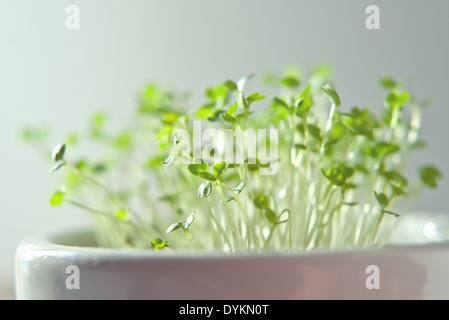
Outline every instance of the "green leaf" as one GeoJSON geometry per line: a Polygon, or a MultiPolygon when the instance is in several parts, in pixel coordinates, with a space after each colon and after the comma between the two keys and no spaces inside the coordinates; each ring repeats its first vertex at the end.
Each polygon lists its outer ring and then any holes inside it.
{"type": "Polygon", "coordinates": [[[238,90],[238,86],[237,85],[234,81],[230,80],[226,80],[224,84],[228,90],[232,91],[236,91],[238,90]]]}
{"type": "Polygon", "coordinates": [[[218,178],[225,172],[228,166],[229,165],[222,161],[217,163],[216,163],[213,168],[214,175],[218,178]]]}
{"type": "Polygon", "coordinates": [[[269,199],[267,195],[263,194],[258,194],[253,200],[253,202],[256,207],[257,208],[262,209],[266,209],[268,206],[269,199]]]}
{"type": "Polygon", "coordinates": [[[229,115],[234,117],[236,113],[238,106],[237,102],[233,104],[229,106],[229,107],[226,113],[229,115]]]}
{"type": "Polygon", "coordinates": [[[299,97],[299,99],[303,99],[311,96],[310,95],[311,84],[309,84],[301,93],[299,97]]]}
{"type": "Polygon", "coordinates": [[[67,163],[64,162],[66,161],[59,160],[61,161],[56,162],[52,168],[50,170],[50,174],[52,174],[58,170],[67,163]]]}
{"type": "Polygon", "coordinates": [[[64,144],[62,144],[55,147],[52,152],[52,160],[55,162],[59,161],[63,161],[64,160],[64,156],[66,148],[66,145],[64,144]]]}
{"type": "Polygon", "coordinates": [[[193,222],[195,218],[194,215],[195,217],[195,212],[192,212],[190,215],[185,221],[183,225],[183,227],[186,231],[188,229],[193,222]]]}
{"type": "Polygon", "coordinates": [[[116,148],[120,150],[124,150],[130,147],[131,146],[132,138],[130,133],[126,132],[119,134],[115,139],[113,143],[116,148]]]}
{"type": "Polygon", "coordinates": [[[381,85],[383,87],[387,89],[393,89],[397,87],[397,83],[393,78],[387,77],[383,77],[381,78],[380,78],[379,82],[381,85]]]}
{"type": "Polygon", "coordinates": [[[277,219],[276,224],[279,224],[287,222],[290,218],[291,213],[289,209],[286,208],[280,213],[277,219]]]}
{"type": "Polygon", "coordinates": [[[173,124],[177,122],[180,116],[179,114],[173,113],[167,113],[163,118],[163,123],[168,124],[173,124]]]}
{"type": "Polygon", "coordinates": [[[115,215],[117,219],[125,221],[129,220],[129,219],[128,215],[126,211],[122,209],[121,209],[117,211],[116,215],[115,215]]]}
{"type": "Polygon", "coordinates": [[[267,209],[265,212],[265,216],[269,222],[275,224],[278,220],[276,213],[272,210],[271,209],[267,209]]]}
{"type": "Polygon", "coordinates": [[[53,194],[50,200],[50,205],[53,206],[60,206],[62,203],[64,199],[65,193],[61,191],[58,191],[53,194]]]}
{"type": "Polygon", "coordinates": [[[324,149],[326,149],[330,148],[339,142],[340,142],[340,139],[331,139],[324,144],[324,149]]]}
{"type": "Polygon", "coordinates": [[[408,182],[406,178],[404,177],[398,172],[394,170],[390,170],[392,171],[383,171],[382,174],[388,181],[391,185],[397,188],[402,189],[408,186],[408,182]]]}
{"type": "Polygon", "coordinates": [[[222,112],[221,115],[224,120],[231,123],[235,123],[238,122],[237,118],[234,117],[226,112],[222,112]]]}
{"type": "Polygon", "coordinates": [[[296,112],[298,116],[302,116],[308,113],[311,108],[313,104],[313,101],[311,97],[310,96],[306,96],[308,97],[301,98],[296,105],[296,107],[295,112],[296,112]]]}
{"type": "Polygon", "coordinates": [[[101,112],[98,113],[94,114],[92,119],[90,131],[90,134],[93,139],[98,139],[104,136],[104,129],[106,122],[106,114],[101,112]]]}
{"type": "Polygon", "coordinates": [[[209,196],[212,190],[212,185],[210,181],[206,182],[204,182],[199,186],[198,191],[198,197],[201,198],[205,198],[209,196]]]}
{"type": "Polygon", "coordinates": [[[246,159],[245,162],[247,163],[247,167],[250,172],[253,172],[259,170],[260,163],[258,159],[254,159],[252,158],[250,159],[246,159]]]}
{"type": "Polygon", "coordinates": [[[395,92],[391,92],[387,95],[386,99],[387,103],[392,107],[390,108],[399,108],[406,104],[410,98],[410,94],[408,92],[404,91],[400,93],[395,92]]]}
{"type": "Polygon", "coordinates": [[[175,158],[176,157],[172,154],[171,154],[165,158],[166,159],[161,162],[161,163],[165,165],[170,164],[175,158]]]}
{"type": "Polygon", "coordinates": [[[389,204],[389,200],[387,196],[383,193],[380,193],[374,192],[375,197],[377,201],[382,208],[383,209],[387,208],[389,204]]]}
{"type": "Polygon", "coordinates": [[[324,93],[328,96],[332,103],[337,107],[341,105],[341,102],[339,97],[337,93],[333,87],[329,84],[327,83],[321,86],[324,93]]]}
{"type": "Polygon", "coordinates": [[[212,104],[208,105],[205,105],[199,108],[196,113],[196,117],[200,119],[203,119],[211,116],[211,114],[214,108],[214,105],[212,104]]]}
{"type": "Polygon", "coordinates": [[[371,150],[371,155],[375,158],[386,157],[384,156],[390,155],[399,151],[400,147],[397,145],[386,142],[378,142],[371,150]]]}
{"type": "Polygon", "coordinates": [[[442,175],[440,171],[436,167],[432,166],[424,166],[419,169],[420,178],[425,185],[432,188],[436,188],[438,185],[437,181],[442,177],[442,175]]]}
{"type": "Polygon", "coordinates": [[[289,109],[289,107],[287,103],[282,99],[277,97],[274,97],[273,100],[273,105],[276,107],[280,107],[284,108],[289,109]]]}
{"type": "Polygon", "coordinates": [[[205,172],[208,170],[208,164],[202,160],[200,164],[191,164],[188,166],[188,170],[194,175],[199,177],[200,173],[205,172]]]}
{"type": "Polygon", "coordinates": [[[296,77],[290,76],[289,76],[281,79],[281,83],[282,85],[287,87],[294,88],[298,86],[299,86],[299,81],[296,77]]]}
{"type": "Polygon", "coordinates": [[[354,174],[355,170],[352,168],[347,166],[343,163],[340,163],[338,166],[334,167],[327,171],[322,170],[323,175],[333,184],[339,186],[343,186],[345,185],[347,180],[354,174]]]}
{"type": "Polygon", "coordinates": [[[176,222],[172,224],[166,229],[166,233],[170,233],[182,227],[183,225],[183,223],[181,222],[176,222]]]}
{"type": "Polygon", "coordinates": [[[254,77],[254,74],[249,74],[251,75],[248,75],[238,80],[237,83],[238,91],[243,91],[243,88],[246,83],[247,82],[252,78],[254,77]]]}
{"type": "Polygon", "coordinates": [[[158,167],[160,167],[162,163],[166,160],[166,157],[162,156],[154,156],[156,157],[152,157],[147,160],[146,164],[145,164],[147,168],[152,169],[158,167]]]}
{"type": "Polygon", "coordinates": [[[316,140],[321,141],[322,141],[321,132],[320,128],[315,125],[311,124],[308,125],[309,132],[313,138],[314,137],[316,140]]]}
{"type": "Polygon", "coordinates": [[[359,204],[359,202],[343,202],[342,204],[346,206],[355,206],[359,204]]]}
{"type": "Polygon", "coordinates": [[[234,193],[237,195],[241,193],[245,186],[246,185],[245,182],[241,181],[234,189],[234,193]]]}
{"type": "Polygon", "coordinates": [[[212,88],[208,88],[206,91],[206,96],[210,99],[215,102],[215,101],[222,100],[226,97],[228,93],[227,89],[225,85],[219,85],[219,86],[212,88]]]}
{"type": "Polygon", "coordinates": [[[217,179],[213,174],[206,172],[199,172],[199,174],[198,174],[200,177],[210,181],[216,181],[217,179]]]}
{"type": "Polygon", "coordinates": [[[49,136],[50,131],[48,128],[44,127],[27,127],[20,130],[20,134],[21,138],[22,139],[26,142],[30,143],[37,142],[42,142],[47,140],[49,136]]]}
{"type": "Polygon", "coordinates": [[[220,203],[224,204],[229,202],[235,199],[233,196],[229,196],[224,199],[220,200],[220,203]]]}
{"type": "Polygon", "coordinates": [[[395,216],[396,218],[400,216],[399,214],[388,210],[384,210],[382,211],[388,214],[395,216]]]}
{"type": "Polygon", "coordinates": [[[254,93],[250,95],[246,99],[248,103],[252,103],[258,101],[259,101],[265,98],[265,96],[258,93],[254,93]]]}
{"type": "Polygon", "coordinates": [[[151,241],[151,246],[157,251],[158,251],[170,246],[170,244],[168,242],[163,240],[159,238],[156,238],[151,241]]]}

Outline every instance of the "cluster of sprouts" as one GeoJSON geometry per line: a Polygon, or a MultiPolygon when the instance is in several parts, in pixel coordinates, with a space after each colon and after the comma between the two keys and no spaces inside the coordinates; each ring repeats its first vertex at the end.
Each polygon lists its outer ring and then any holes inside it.
{"type": "Polygon", "coordinates": [[[381,225],[390,226],[408,210],[423,186],[436,187],[441,174],[434,166],[420,166],[416,179],[410,182],[404,175],[405,163],[411,152],[423,144],[418,139],[422,112],[425,106],[391,78],[382,78],[380,84],[386,91],[379,117],[366,108],[345,106],[323,72],[314,72],[304,81],[294,74],[286,74],[276,79],[278,94],[271,97],[255,92],[246,92],[245,86],[252,76],[245,77],[237,81],[228,80],[206,90],[205,103],[196,109],[187,108],[186,96],[151,85],[142,90],[134,119],[126,129],[117,133],[108,132],[106,114],[95,114],[87,137],[105,150],[99,159],[91,160],[87,157],[74,158],[69,151],[76,148],[81,136],[71,136],[67,142],[54,148],[52,174],[64,174],[63,186],[51,196],[50,205],[70,204],[93,213],[95,234],[99,244],[104,246],[146,248],[158,250],[175,250],[188,249],[232,252],[301,251],[313,249],[335,250],[358,247],[374,247],[383,243],[381,225]],[[254,143],[245,134],[243,143],[233,147],[232,151],[244,157],[238,162],[223,158],[217,145],[205,151],[190,148],[195,133],[194,124],[202,124],[202,132],[208,129],[223,129],[238,137],[237,132],[273,130],[277,133],[275,142],[268,134],[254,143]],[[276,158],[259,158],[245,154],[248,147],[259,148],[261,142],[271,150],[275,146],[276,158]],[[267,168],[277,168],[267,175],[267,168]],[[180,130],[188,135],[180,137],[180,130]]]}

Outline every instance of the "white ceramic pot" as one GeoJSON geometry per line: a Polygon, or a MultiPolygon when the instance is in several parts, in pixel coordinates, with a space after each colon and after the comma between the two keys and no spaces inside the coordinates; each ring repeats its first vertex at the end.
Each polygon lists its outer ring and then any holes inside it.
{"type": "Polygon", "coordinates": [[[381,249],[371,250],[332,252],[315,252],[290,254],[238,255],[203,253],[173,252],[169,253],[139,250],[124,250],[90,247],[93,237],[88,233],[76,233],[36,238],[24,241],[17,249],[16,262],[16,298],[21,299],[227,299],[235,300],[298,299],[449,299],[449,214],[419,214],[415,213],[404,216],[402,222],[393,234],[392,244],[381,249]]]}

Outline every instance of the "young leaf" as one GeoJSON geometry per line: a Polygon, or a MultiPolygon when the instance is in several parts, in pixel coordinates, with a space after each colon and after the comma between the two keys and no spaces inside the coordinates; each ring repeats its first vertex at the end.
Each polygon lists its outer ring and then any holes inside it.
{"type": "Polygon", "coordinates": [[[359,204],[359,202],[343,202],[342,204],[346,206],[355,206],[359,204]]]}
{"type": "Polygon", "coordinates": [[[53,194],[50,200],[50,205],[53,206],[58,206],[62,204],[65,194],[64,192],[60,191],[58,191],[53,194]]]}
{"type": "Polygon", "coordinates": [[[286,208],[280,213],[277,219],[276,224],[281,224],[287,222],[290,218],[291,213],[290,210],[286,208]]]}
{"type": "Polygon", "coordinates": [[[241,193],[245,186],[246,185],[245,182],[244,183],[243,181],[239,183],[234,189],[234,193],[237,195],[241,193]]]}
{"type": "Polygon", "coordinates": [[[201,107],[197,110],[196,115],[197,118],[202,119],[210,117],[212,112],[214,108],[214,104],[209,104],[201,107]]]}
{"type": "Polygon", "coordinates": [[[301,98],[296,105],[296,107],[295,112],[299,115],[297,116],[302,116],[308,113],[311,108],[313,104],[313,101],[311,97],[310,96],[306,96],[308,97],[301,98]]]}
{"type": "Polygon", "coordinates": [[[380,193],[374,192],[375,197],[377,201],[382,208],[383,209],[387,208],[389,204],[389,200],[387,196],[383,193],[380,193]]]}
{"type": "Polygon", "coordinates": [[[281,107],[284,108],[289,109],[289,107],[287,103],[282,99],[277,97],[274,97],[273,100],[273,105],[277,107],[281,107]]]}
{"type": "Polygon", "coordinates": [[[438,187],[437,186],[437,180],[442,177],[441,173],[436,167],[432,166],[424,166],[426,167],[421,167],[419,170],[420,177],[423,183],[429,187],[434,188],[438,187]]]}
{"type": "Polygon", "coordinates": [[[247,81],[248,81],[255,76],[253,75],[255,74],[252,74],[248,75],[238,80],[237,83],[238,91],[243,91],[243,88],[247,81]]]}
{"type": "Polygon", "coordinates": [[[174,231],[182,227],[183,225],[183,223],[181,222],[177,222],[172,224],[166,229],[166,233],[169,233],[174,231]]]}
{"type": "Polygon", "coordinates": [[[253,200],[254,205],[258,208],[260,209],[264,209],[267,208],[269,200],[268,196],[264,194],[258,194],[253,200]]]}
{"type": "Polygon", "coordinates": [[[172,124],[177,122],[180,116],[179,114],[173,113],[167,113],[163,118],[163,123],[168,124],[172,124]]]}
{"type": "Polygon", "coordinates": [[[299,86],[299,81],[296,77],[290,76],[289,76],[281,79],[281,83],[282,85],[287,87],[294,88],[299,86]]]}
{"type": "Polygon", "coordinates": [[[195,216],[194,218],[195,212],[192,212],[190,215],[185,221],[183,225],[183,229],[187,230],[193,222],[195,218],[195,216]]]}
{"type": "Polygon", "coordinates": [[[229,196],[224,199],[220,200],[220,203],[223,204],[227,203],[235,199],[234,197],[230,196],[229,196]]]}
{"type": "Polygon", "coordinates": [[[200,164],[191,164],[188,166],[188,170],[194,175],[199,177],[200,173],[205,172],[208,170],[208,164],[202,160],[200,164]]]}
{"type": "Polygon", "coordinates": [[[128,215],[126,211],[122,209],[118,210],[120,211],[117,211],[116,215],[115,215],[117,219],[121,220],[126,221],[129,219],[128,215]]]}
{"type": "Polygon", "coordinates": [[[250,95],[246,99],[248,103],[252,103],[263,99],[265,98],[265,96],[258,93],[254,93],[250,95]]]}
{"type": "Polygon", "coordinates": [[[339,97],[337,93],[333,87],[329,84],[327,83],[321,86],[324,93],[328,96],[332,103],[337,107],[341,105],[341,102],[339,97]]]}
{"type": "Polygon", "coordinates": [[[198,191],[198,197],[200,198],[204,198],[209,196],[212,190],[212,185],[210,181],[206,182],[204,182],[199,186],[198,191]]]}
{"type": "Polygon", "coordinates": [[[226,80],[224,84],[228,90],[232,91],[236,91],[238,90],[238,86],[237,85],[234,81],[230,80],[226,80]]]}
{"type": "Polygon", "coordinates": [[[390,170],[392,171],[383,171],[382,174],[388,181],[391,185],[399,189],[402,189],[407,187],[408,186],[408,182],[406,178],[404,177],[398,172],[394,170],[390,170]]]}
{"type": "Polygon", "coordinates": [[[106,121],[106,113],[95,113],[92,119],[91,127],[91,131],[90,134],[92,138],[97,139],[101,138],[104,134],[104,129],[106,121]]]}
{"type": "Polygon", "coordinates": [[[410,98],[410,94],[408,92],[404,91],[400,93],[394,92],[390,92],[387,96],[386,100],[387,102],[391,107],[392,108],[398,108],[402,107],[405,103],[407,103],[410,98]]]}
{"type": "Polygon", "coordinates": [[[327,171],[322,170],[322,172],[327,179],[333,184],[337,186],[341,186],[345,185],[346,181],[354,174],[355,170],[351,167],[347,167],[344,163],[340,163],[338,166],[334,167],[327,171]]]}
{"type": "Polygon", "coordinates": [[[66,161],[59,160],[61,161],[57,161],[51,169],[50,172],[50,174],[52,174],[58,170],[67,163],[64,162],[66,161]]]}
{"type": "Polygon", "coordinates": [[[397,82],[392,78],[388,77],[381,77],[379,81],[381,85],[382,86],[387,89],[393,89],[397,86],[397,82]]]}
{"type": "Polygon", "coordinates": [[[163,240],[159,238],[156,238],[151,241],[151,246],[157,251],[158,251],[170,246],[170,244],[168,242],[163,240]]]}
{"type": "Polygon", "coordinates": [[[383,210],[383,212],[391,215],[395,216],[396,218],[400,216],[399,214],[388,210],[383,210]]]}
{"type": "Polygon", "coordinates": [[[239,104],[235,103],[231,105],[230,105],[226,113],[229,115],[234,117],[236,113],[238,106],[238,105],[239,104]]]}
{"type": "Polygon", "coordinates": [[[219,85],[216,87],[212,88],[208,88],[206,91],[206,96],[211,100],[215,102],[216,101],[226,98],[227,94],[228,94],[227,89],[225,85],[219,85]]]}
{"type": "Polygon", "coordinates": [[[269,222],[275,224],[278,220],[276,213],[272,210],[271,209],[267,209],[265,212],[265,216],[269,222]]]}
{"type": "Polygon", "coordinates": [[[52,152],[52,160],[55,162],[62,161],[64,160],[64,156],[66,148],[66,145],[64,144],[62,144],[55,147],[52,152]]]}
{"type": "Polygon", "coordinates": [[[214,181],[218,180],[217,179],[213,174],[206,172],[199,172],[199,174],[198,174],[200,177],[213,182],[214,181]]]}
{"type": "Polygon", "coordinates": [[[386,142],[378,142],[372,149],[372,155],[376,158],[384,157],[385,156],[398,152],[401,148],[397,145],[386,142]]]}
{"type": "Polygon", "coordinates": [[[224,120],[231,123],[235,123],[238,122],[238,119],[226,112],[222,112],[221,115],[224,120]]]}
{"type": "Polygon", "coordinates": [[[228,166],[229,165],[222,161],[217,163],[216,163],[213,168],[214,175],[218,178],[225,172],[228,166]]]}

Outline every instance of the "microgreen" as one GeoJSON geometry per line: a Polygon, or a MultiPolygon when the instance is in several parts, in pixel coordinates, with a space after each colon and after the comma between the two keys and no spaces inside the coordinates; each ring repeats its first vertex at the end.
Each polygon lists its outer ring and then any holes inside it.
{"type": "MultiPolygon", "coordinates": [[[[393,77],[382,77],[379,82],[386,94],[378,100],[385,106],[376,116],[372,110],[346,105],[330,82],[330,70],[324,66],[316,67],[308,79],[291,70],[281,75],[270,74],[270,85],[279,87],[279,94],[269,95],[260,90],[247,92],[246,85],[257,78],[253,74],[237,79],[229,79],[205,89],[202,103],[194,110],[189,106],[185,94],[166,90],[154,84],[142,89],[136,109],[136,120],[118,132],[111,132],[106,112],[94,113],[86,136],[71,132],[66,141],[53,149],[50,171],[63,180],[64,187],[50,197],[50,206],[72,205],[95,214],[95,230],[102,245],[147,248],[158,251],[188,248],[225,251],[306,250],[317,248],[336,249],[382,245],[385,240],[379,232],[381,224],[391,225],[405,213],[402,205],[415,199],[422,187],[436,188],[443,174],[433,165],[420,166],[417,173],[418,178],[414,180],[404,174],[405,161],[416,148],[426,145],[417,139],[422,114],[428,102],[420,102],[393,77]],[[267,146],[276,145],[278,158],[269,160],[244,154],[243,161],[234,163],[227,158],[197,158],[204,151],[186,147],[195,134],[194,121],[206,128],[222,129],[234,133],[245,130],[275,129],[278,134],[277,144],[267,136],[262,140],[267,146]],[[77,152],[88,141],[106,151],[93,157],[76,157],[77,152]],[[275,164],[279,167],[275,173],[266,175],[264,170],[275,164]],[[176,130],[182,130],[190,136],[172,135],[176,130]]],[[[28,128],[21,134],[26,141],[41,145],[48,139],[48,130],[28,128]]],[[[243,146],[259,149],[261,141],[249,142],[245,139],[243,146]]],[[[211,155],[220,154],[220,144],[208,150],[211,155]]],[[[232,150],[236,155],[243,152],[237,144],[232,150]]]]}

